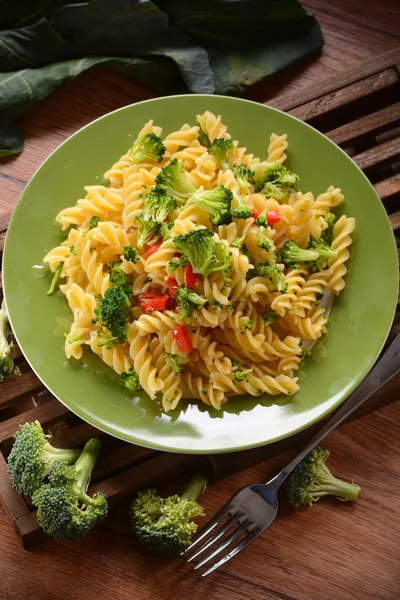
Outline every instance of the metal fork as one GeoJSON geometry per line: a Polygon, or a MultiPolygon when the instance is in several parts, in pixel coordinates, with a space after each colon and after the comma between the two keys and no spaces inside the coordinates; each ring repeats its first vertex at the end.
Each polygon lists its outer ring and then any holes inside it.
{"type": "Polygon", "coordinates": [[[379,389],[400,371],[400,332],[395,338],[379,361],[357,389],[350,397],[321,428],[317,433],[289,463],[275,477],[265,484],[255,484],[247,486],[236,494],[195,538],[190,546],[183,554],[188,555],[187,562],[193,561],[206,551],[211,550],[193,567],[197,569],[209,562],[226,549],[226,553],[210,566],[202,575],[204,577],[214,571],[241,551],[253,541],[272,524],[277,514],[278,508],[277,492],[288,476],[307,454],[326,436],[379,389]],[[220,525],[228,515],[230,519],[208,539],[207,536],[220,525]],[[203,544],[192,554],[193,550],[202,540],[203,544]]]}

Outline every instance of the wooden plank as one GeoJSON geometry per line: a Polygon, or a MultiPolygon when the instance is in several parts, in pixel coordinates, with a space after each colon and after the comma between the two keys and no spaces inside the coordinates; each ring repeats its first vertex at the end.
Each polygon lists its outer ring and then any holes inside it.
{"type": "Polygon", "coordinates": [[[7,464],[0,451],[0,502],[9,519],[14,523],[19,518],[29,513],[29,510],[24,500],[13,488],[11,484],[7,468],[7,464]]]}
{"type": "Polygon", "coordinates": [[[6,231],[12,215],[12,211],[8,212],[0,214],[0,232],[2,232],[6,231]]]}
{"type": "Polygon", "coordinates": [[[376,191],[382,200],[389,199],[399,193],[400,193],[400,173],[399,173],[374,185],[376,191]]]}
{"type": "Polygon", "coordinates": [[[389,141],[378,145],[366,151],[352,157],[354,161],[360,168],[364,170],[374,166],[388,164],[395,161],[396,159],[400,157],[400,136],[389,141]]]}
{"type": "Polygon", "coordinates": [[[37,391],[41,388],[43,388],[43,385],[32,370],[22,375],[15,375],[10,377],[3,382],[2,382],[1,386],[0,407],[4,407],[18,398],[37,391]]]}
{"type": "Polygon", "coordinates": [[[384,69],[396,64],[400,61],[400,49],[396,48],[369,61],[365,62],[345,71],[337,73],[333,76],[328,78],[322,78],[317,85],[310,86],[304,89],[296,90],[292,93],[279,96],[268,103],[269,105],[274,106],[284,111],[292,111],[294,108],[326,95],[342,87],[359,81],[364,78],[377,73],[384,69]]]}
{"type": "Polygon", "coordinates": [[[319,116],[324,115],[336,109],[343,107],[356,100],[361,99],[365,101],[371,94],[388,87],[394,84],[400,80],[398,73],[394,68],[388,68],[367,78],[358,80],[350,85],[335,90],[303,105],[297,107],[290,110],[290,114],[302,120],[307,121],[319,116]]]}
{"type": "MultiPolygon", "coordinates": [[[[393,230],[396,231],[400,229],[400,211],[399,211],[388,216],[393,230]]],[[[400,182],[400,175],[399,177],[399,184],[400,182]]]]}
{"type": "Polygon", "coordinates": [[[377,134],[383,131],[389,126],[396,126],[400,121],[400,102],[346,124],[331,131],[326,134],[331,140],[340,145],[357,139],[368,134],[377,134]]]}
{"type": "Polygon", "coordinates": [[[9,440],[13,437],[19,426],[22,423],[37,420],[44,426],[48,425],[55,421],[69,412],[68,408],[56,400],[53,400],[25,412],[21,415],[18,415],[0,424],[0,441],[5,442],[9,440]]]}

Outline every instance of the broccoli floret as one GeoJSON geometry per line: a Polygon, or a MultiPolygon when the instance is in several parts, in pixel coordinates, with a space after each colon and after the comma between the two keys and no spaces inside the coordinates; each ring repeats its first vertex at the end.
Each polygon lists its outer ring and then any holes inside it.
{"type": "Polygon", "coordinates": [[[280,259],[286,267],[292,267],[296,268],[302,265],[302,264],[311,262],[317,260],[319,256],[318,252],[312,250],[300,248],[295,241],[290,240],[286,240],[283,245],[283,248],[280,255],[280,259]]]}
{"type": "Polygon", "coordinates": [[[89,226],[89,230],[93,229],[97,227],[99,222],[99,217],[97,216],[93,216],[90,221],[89,226]]]}
{"type": "Polygon", "coordinates": [[[288,501],[295,509],[301,505],[307,505],[312,506],[313,502],[317,501],[323,496],[328,495],[332,495],[344,501],[348,500],[353,502],[357,501],[360,489],[358,485],[346,482],[333,476],[329,470],[325,463],[329,455],[329,451],[317,447],[309,453],[295,469],[288,479],[287,486],[288,501]]]}
{"type": "Polygon", "coordinates": [[[160,226],[159,231],[161,236],[163,240],[164,241],[171,238],[172,237],[171,232],[172,226],[173,228],[174,222],[172,221],[168,221],[170,222],[166,222],[160,223],[160,226]]]}
{"type": "Polygon", "coordinates": [[[232,169],[234,174],[235,179],[240,189],[245,190],[243,191],[248,191],[250,187],[254,181],[254,177],[253,172],[245,167],[245,165],[234,165],[232,169]]]}
{"type": "Polygon", "coordinates": [[[318,252],[319,256],[317,260],[314,263],[311,268],[312,271],[319,271],[324,265],[328,259],[337,258],[338,254],[337,251],[332,249],[322,237],[318,239],[311,237],[309,245],[309,249],[318,252]]]}
{"type": "Polygon", "coordinates": [[[39,524],[47,534],[57,539],[70,540],[79,540],[85,537],[94,525],[102,520],[107,516],[108,508],[107,501],[104,495],[100,492],[91,497],[86,493],[101,446],[100,441],[96,439],[90,439],[85,445],[82,452],[74,466],[63,466],[52,469],[49,475],[49,484],[42,485],[32,496],[33,503],[37,508],[37,519],[39,524]]]}
{"type": "Polygon", "coordinates": [[[263,263],[259,261],[256,261],[253,263],[254,269],[248,271],[246,275],[246,279],[249,280],[253,278],[258,276],[262,277],[266,277],[270,279],[270,291],[278,291],[282,293],[286,292],[288,287],[288,283],[284,281],[282,272],[275,264],[266,262],[267,263],[263,263]]]}
{"type": "Polygon", "coordinates": [[[201,308],[208,300],[190,289],[183,286],[176,289],[175,296],[178,306],[179,310],[179,314],[182,320],[190,322],[190,318],[194,309],[201,308]]]}
{"type": "Polygon", "coordinates": [[[175,373],[179,373],[183,371],[183,364],[182,359],[178,356],[164,351],[163,356],[167,364],[172,368],[175,373]]]}
{"type": "Polygon", "coordinates": [[[95,310],[95,317],[93,323],[99,322],[102,326],[109,330],[112,336],[118,339],[119,344],[125,343],[127,339],[128,324],[131,306],[129,298],[121,287],[111,287],[106,290],[103,298],[98,298],[95,310]]]}
{"type": "Polygon", "coordinates": [[[137,245],[140,250],[153,239],[151,238],[157,238],[159,233],[160,224],[153,220],[154,219],[145,220],[143,214],[141,214],[136,217],[135,221],[138,228],[138,238],[137,245]]]}
{"type": "Polygon", "coordinates": [[[256,165],[254,171],[254,183],[255,191],[265,193],[265,194],[278,200],[283,200],[287,198],[293,190],[291,186],[300,178],[297,175],[293,173],[277,161],[272,162],[263,162],[256,165]]]}
{"type": "Polygon", "coordinates": [[[118,344],[118,338],[114,336],[109,332],[98,332],[98,343],[99,347],[105,346],[107,349],[111,349],[113,347],[118,344]]]}
{"type": "Polygon", "coordinates": [[[157,162],[161,162],[166,149],[160,138],[153,133],[149,133],[136,140],[133,146],[128,153],[130,160],[136,164],[143,163],[147,161],[157,162]]]}
{"type": "Polygon", "coordinates": [[[234,146],[232,141],[221,138],[216,138],[210,145],[208,149],[208,153],[212,155],[216,160],[219,169],[226,170],[231,168],[234,150],[234,146]]]}
{"type": "Polygon", "coordinates": [[[58,265],[55,269],[53,277],[49,288],[47,292],[47,295],[51,295],[55,290],[58,282],[61,276],[62,266],[63,265],[58,265]]]}
{"type": "Polygon", "coordinates": [[[121,270],[122,261],[116,261],[109,264],[110,276],[111,286],[120,288],[129,298],[132,292],[132,277],[121,270]]]}
{"type": "Polygon", "coordinates": [[[126,372],[121,373],[120,380],[122,385],[126,388],[131,392],[137,391],[137,390],[141,389],[141,384],[140,386],[139,378],[133,367],[129,367],[131,368],[126,372]]]}
{"type": "Polygon", "coordinates": [[[245,240],[246,235],[245,237],[245,235],[238,238],[237,238],[233,241],[231,245],[232,247],[240,249],[242,246],[245,240]]]}
{"type": "Polygon", "coordinates": [[[227,274],[232,268],[226,248],[221,242],[216,242],[213,238],[213,232],[206,228],[198,228],[186,234],[175,237],[173,241],[176,248],[190,263],[195,273],[207,276],[213,272],[219,272],[226,279],[227,274]]]}
{"type": "Polygon", "coordinates": [[[259,227],[259,232],[257,238],[257,246],[267,251],[269,251],[271,247],[269,239],[267,238],[265,234],[265,230],[266,230],[264,226],[259,227]]]}
{"type": "Polygon", "coordinates": [[[53,447],[48,441],[51,436],[45,435],[39,421],[32,422],[21,425],[15,435],[15,440],[11,451],[8,458],[8,470],[13,487],[21,494],[31,496],[42,485],[43,481],[49,473],[51,468],[55,463],[59,462],[71,464],[75,462],[81,454],[81,450],[77,449],[61,449],[53,447]]]}
{"type": "Polygon", "coordinates": [[[326,229],[322,231],[321,238],[325,240],[325,242],[329,245],[331,245],[333,240],[333,228],[336,221],[336,217],[333,213],[327,212],[326,211],[323,215],[324,219],[327,224],[327,228],[326,229]]]}
{"type": "Polygon", "coordinates": [[[8,340],[9,326],[8,317],[5,305],[3,300],[0,311],[0,382],[5,380],[9,376],[14,373],[14,362],[11,356],[11,346],[8,340]]]}
{"type": "Polygon", "coordinates": [[[261,227],[265,227],[268,225],[268,221],[266,213],[262,213],[257,217],[256,222],[256,224],[261,227]]]}
{"type": "Polygon", "coordinates": [[[179,162],[175,157],[166,167],[164,167],[156,178],[156,185],[157,193],[161,193],[168,196],[172,196],[178,204],[184,204],[189,197],[196,191],[196,187],[190,181],[186,174],[184,161],[179,162]]]}
{"type": "Polygon", "coordinates": [[[234,194],[234,196],[237,201],[237,208],[233,209],[231,209],[231,216],[232,218],[241,219],[248,219],[252,214],[252,210],[250,206],[243,201],[241,197],[236,194],[234,194]]]}
{"type": "Polygon", "coordinates": [[[169,557],[179,556],[190,544],[192,536],[196,532],[197,526],[191,519],[204,514],[202,507],[195,501],[204,491],[208,482],[202,475],[195,475],[184,489],[181,494],[163,498],[159,496],[156,490],[150,489],[139,493],[132,503],[130,508],[131,522],[133,531],[138,540],[150,550],[169,557]]]}
{"type": "Polygon", "coordinates": [[[208,213],[211,223],[215,226],[223,224],[227,224],[231,222],[231,211],[232,191],[222,185],[219,185],[211,190],[203,190],[201,189],[195,192],[192,197],[192,202],[197,206],[208,213]]]}
{"type": "Polygon", "coordinates": [[[270,308],[264,312],[263,318],[266,325],[270,325],[273,323],[278,321],[280,317],[277,313],[270,308]]]}
{"type": "Polygon", "coordinates": [[[249,319],[242,319],[239,326],[239,331],[242,332],[243,332],[248,329],[252,329],[251,328],[253,324],[253,320],[249,319]]]}
{"type": "Polygon", "coordinates": [[[124,247],[123,252],[123,256],[126,260],[134,263],[135,265],[139,261],[139,257],[137,251],[133,246],[129,245],[124,247]]]}
{"type": "Polygon", "coordinates": [[[163,223],[169,214],[177,205],[176,199],[169,195],[162,193],[162,190],[154,188],[152,192],[144,196],[143,197],[142,213],[145,221],[152,220],[158,223],[163,223]]]}
{"type": "Polygon", "coordinates": [[[240,371],[235,371],[234,375],[234,379],[239,382],[248,382],[248,378],[250,374],[251,376],[253,369],[251,368],[246,370],[240,371]]]}

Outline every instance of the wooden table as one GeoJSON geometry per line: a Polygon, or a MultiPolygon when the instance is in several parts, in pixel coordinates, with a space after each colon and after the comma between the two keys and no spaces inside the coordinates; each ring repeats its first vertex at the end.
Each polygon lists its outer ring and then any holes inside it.
{"type": "MultiPolygon", "coordinates": [[[[30,552],[23,551],[0,507],[0,600],[102,600],[199,599],[328,600],[397,600],[400,596],[400,402],[396,401],[374,413],[343,426],[328,438],[326,445],[332,452],[331,467],[339,475],[357,481],[362,489],[360,500],[355,507],[324,499],[312,509],[291,510],[283,502],[278,519],[272,528],[243,553],[210,578],[202,580],[180,561],[169,562],[154,557],[132,542],[124,504],[82,543],[50,542],[30,552]]],[[[400,47],[400,6],[397,0],[389,0],[380,6],[376,0],[352,1],[308,0],[302,3],[317,16],[324,31],[326,43],[322,54],[290,69],[267,84],[259,85],[247,97],[265,102],[313,83],[317,86],[323,79],[388,50],[400,47]]],[[[0,165],[0,215],[9,212],[15,204],[26,182],[49,153],[77,129],[104,113],[144,98],[143,91],[131,81],[112,73],[98,71],[85,74],[58,90],[25,118],[26,149],[19,158],[2,161],[0,165]]],[[[281,455],[210,487],[204,498],[205,511],[211,516],[239,487],[255,481],[263,481],[285,462],[287,455],[281,455]]]]}

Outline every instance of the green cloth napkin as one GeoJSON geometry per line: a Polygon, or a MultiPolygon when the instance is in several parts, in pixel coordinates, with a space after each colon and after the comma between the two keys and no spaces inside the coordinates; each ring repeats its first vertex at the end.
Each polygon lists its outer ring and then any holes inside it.
{"type": "Polygon", "coordinates": [[[23,135],[16,121],[35,102],[47,97],[57,86],[87,69],[96,67],[111,68],[146,85],[159,95],[164,95],[188,92],[242,95],[249,86],[323,47],[323,37],[317,20],[303,9],[297,0],[154,0],[93,0],[86,2],[55,0],[0,0],[0,156],[15,154],[23,150],[23,135]]]}

